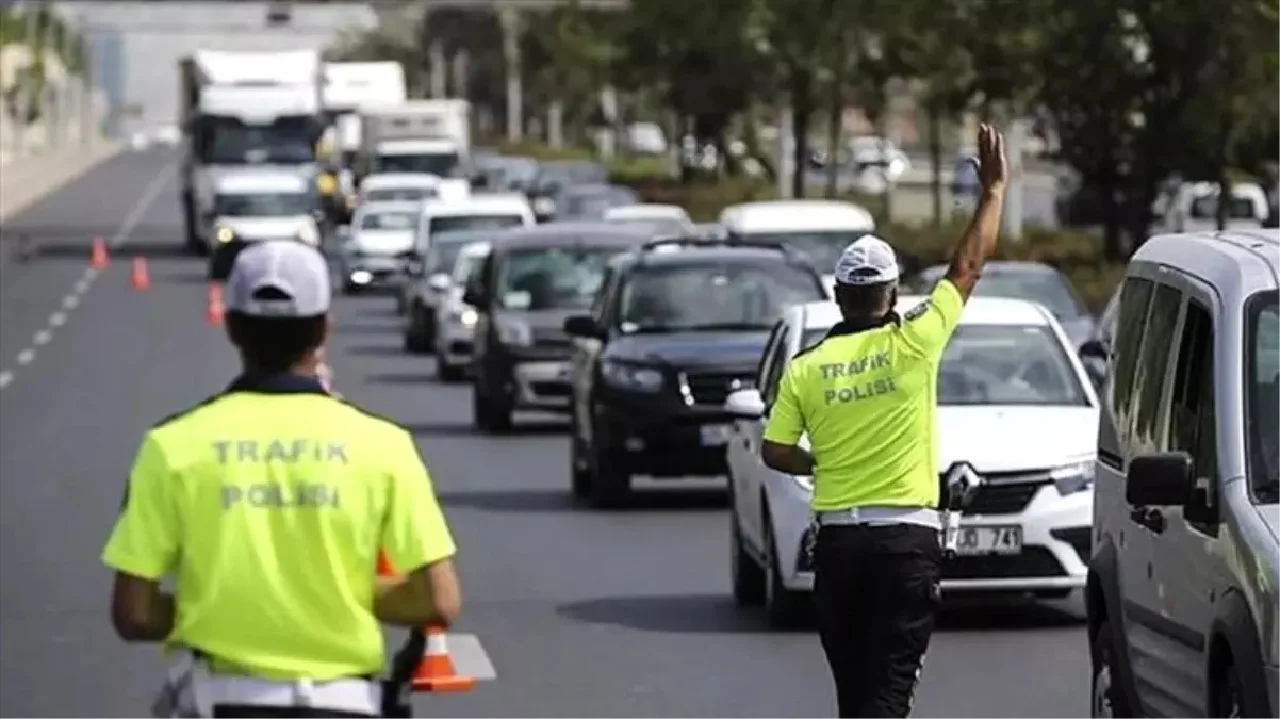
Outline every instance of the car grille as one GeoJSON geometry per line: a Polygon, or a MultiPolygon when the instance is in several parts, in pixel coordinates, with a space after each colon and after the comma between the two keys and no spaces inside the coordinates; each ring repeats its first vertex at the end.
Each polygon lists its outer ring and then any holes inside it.
{"type": "Polygon", "coordinates": [[[995,515],[1020,513],[1029,505],[1039,489],[1052,481],[1045,472],[1006,472],[985,474],[983,476],[987,483],[980,486],[965,513],[971,515],[995,515]]]}
{"type": "Polygon", "coordinates": [[[1065,576],[1066,572],[1053,555],[1047,548],[1036,546],[1025,546],[1020,554],[1012,555],[957,556],[943,562],[942,575],[944,579],[1002,579],[1065,576]]]}
{"type": "Polygon", "coordinates": [[[534,346],[540,349],[553,350],[569,350],[572,346],[572,342],[570,337],[560,328],[534,328],[531,333],[534,346]]]}
{"type": "Polygon", "coordinates": [[[722,405],[730,393],[737,390],[753,386],[753,377],[736,373],[687,373],[681,376],[682,389],[685,390],[686,397],[696,405],[722,405]]]}

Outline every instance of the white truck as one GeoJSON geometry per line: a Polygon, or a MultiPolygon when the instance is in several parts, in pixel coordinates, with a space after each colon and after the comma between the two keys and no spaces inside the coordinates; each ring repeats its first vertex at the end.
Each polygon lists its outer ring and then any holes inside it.
{"type": "Polygon", "coordinates": [[[465,171],[470,161],[471,144],[470,131],[470,103],[459,99],[438,99],[434,100],[411,100],[395,107],[381,108],[363,113],[363,147],[358,176],[380,173],[425,173],[443,177],[456,177],[465,171]]]}
{"type": "Polygon", "coordinates": [[[316,145],[325,127],[323,112],[323,65],[319,51],[229,51],[199,50],[180,61],[181,115],[184,149],[180,181],[186,247],[193,253],[207,255],[213,245],[213,205],[219,176],[249,166],[273,165],[307,178],[314,186],[316,169],[316,145]]]}
{"type": "Polygon", "coordinates": [[[324,65],[324,108],[330,124],[335,147],[334,159],[339,168],[339,187],[344,198],[354,198],[355,190],[352,170],[362,147],[362,113],[402,105],[407,101],[407,88],[403,66],[398,61],[380,62],[331,62],[324,65]]]}

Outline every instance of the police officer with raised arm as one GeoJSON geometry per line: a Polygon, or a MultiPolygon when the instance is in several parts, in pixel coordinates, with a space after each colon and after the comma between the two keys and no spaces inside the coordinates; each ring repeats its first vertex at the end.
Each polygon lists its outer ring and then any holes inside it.
{"type": "Polygon", "coordinates": [[[977,171],[980,189],[976,214],[952,254],[948,272],[923,303],[899,316],[894,312],[900,272],[894,249],[870,233],[849,244],[837,262],[835,296],[843,318],[820,343],[796,356],[784,371],[763,439],[762,460],[778,472],[814,476],[813,511],[819,527],[814,549],[816,613],[821,642],[835,680],[839,717],[907,717],[940,600],[939,475],[936,426],[937,374],[943,351],[980,276],[984,262],[995,252],[1007,171],[1002,136],[986,124],[979,129],[977,171]],[[802,435],[807,435],[811,452],[799,447],[802,435]]]}
{"type": "Polygon", "coordinates": [[[270,242],[250,244],[236,259],[226,288],[228,336],[242,358],[242,372],[224,391],[155,425],[145,434],[130,476],[121,510],[102,557],[115,574],[110,613],[115,630],[124,640],[164,642],[173,650],[167,683],[153,710],[158,716],[340,717],[380,715],[384,650],[380,622],[405,626],[448,625],[460,613],[460,592],[452,561],[455,546],[412,438],[404,428],[346,403],[326,390],[322,348],[329,325],[331,294],[328,266],[317,250],[296,242],[270,242]],[[375,578],[379,551],[400,571],[397,579],[375,578]],[[162,579],[175,578],[173,594],[161,590],[162,579]]]}

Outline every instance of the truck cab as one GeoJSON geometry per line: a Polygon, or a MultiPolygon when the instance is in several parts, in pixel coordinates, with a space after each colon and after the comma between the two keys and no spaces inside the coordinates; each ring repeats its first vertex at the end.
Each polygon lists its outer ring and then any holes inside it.
{"type": "Polygon", "coordinates": [[[259,166],[277,166],[294,175],[306,176],[313,185],[316,181],[316,146],[325,128],[321,104],[322,75],[320,57],[316,51],[252,52],[229,52],[201,50],[180,62],[185,153],[181,169],[181,186],[186,248],[196,254],[210,254],[217,240],[206,232],[219,178],[231,169],[259,166]]]}
{"type": "Polygon", "coordinates": [[[275,168],[245,168],[235,172],[224,173],[213,181],[213,195],[205,233],[214,243],[209,266],[210,279],[223,282],[229,274],[235,257],[241,249],[251,243],[260,241],[283,240],[295,241],[319,247],[322,239],[319,223],[320,199],[313,182],[306,175],[275,168]]]}
{"type": "Polygon", "coordinates": [[[444,178],[465,176],[470,163],[470,104],[462,100],[449,99],[445,100],[413,100],[394,107],[386,107],[365,113],[363,117],[363,146],[360,171],[361,176],[378,173],[425,173],[444,178]]]}
{"type": "Polygon", "coordinates": [[[348,224],[357,202],[354,172],[362,145],[363,127],[362,112],[403,104],[407,98],[407,88],[403,66],[397,61],[381,62],[332,62],[324,64],[324,110],[327,124],[334,140],[331,154],[326,160],[333,178],[334,194],[327,202],[329,212],[336,224],[348,224]]]}

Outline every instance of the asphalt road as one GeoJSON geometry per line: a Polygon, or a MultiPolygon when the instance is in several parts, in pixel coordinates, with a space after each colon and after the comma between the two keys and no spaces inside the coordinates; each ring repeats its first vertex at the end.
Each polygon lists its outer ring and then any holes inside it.
{"type": "MultiPolygon", "coordinates": [[[[403,355],[390,298],[340,298],[330,353],[340,389],[352,400],[410,427],[430,467],[458,543],[466,606],[459,632],[478,634],[499,675],[469,695],[419,700],[418,713],[455,716],[830,716],[835,704],[825,664],[812,630],[770,634],[756,614],[735,610],[729,596],[727,515],[718,491],[653,491],[632,511],[601,513],[579,508],[570,501],[565,426],[551,418],[526,418],[516,435],[495,440],[471,431],[467,387],[436,384],[430,361],[403,355]]],[[[161,675],[156,648],[124,646],[110,631],[107,612],[109,573],[98,563],[140,435],[153,421],[221,389],[237,368],[221,330],[204,325],[203,264],[178,254],[177,198],[170,150],[121,154],[8,223],[0,249],[0,369],[6,374],[0,402],[0,714],[7,716],[135,716],[146,710],[161,675]],[[85,272],[92,236],[119,239],[109,267],[94,277],[85,272]],[[135,293],[128,282],[130,254],[148,257],[151,289],[135,293]],[[17,233],[26,231],[40,250],[25,263],[15,256],[17,233]]],[[[933,641],[918,694],[916,716],[1083,716],[1088,702],[1087,648],[1078,602],[1049,605],[972,605],[949,608],[933,641]]]]}

